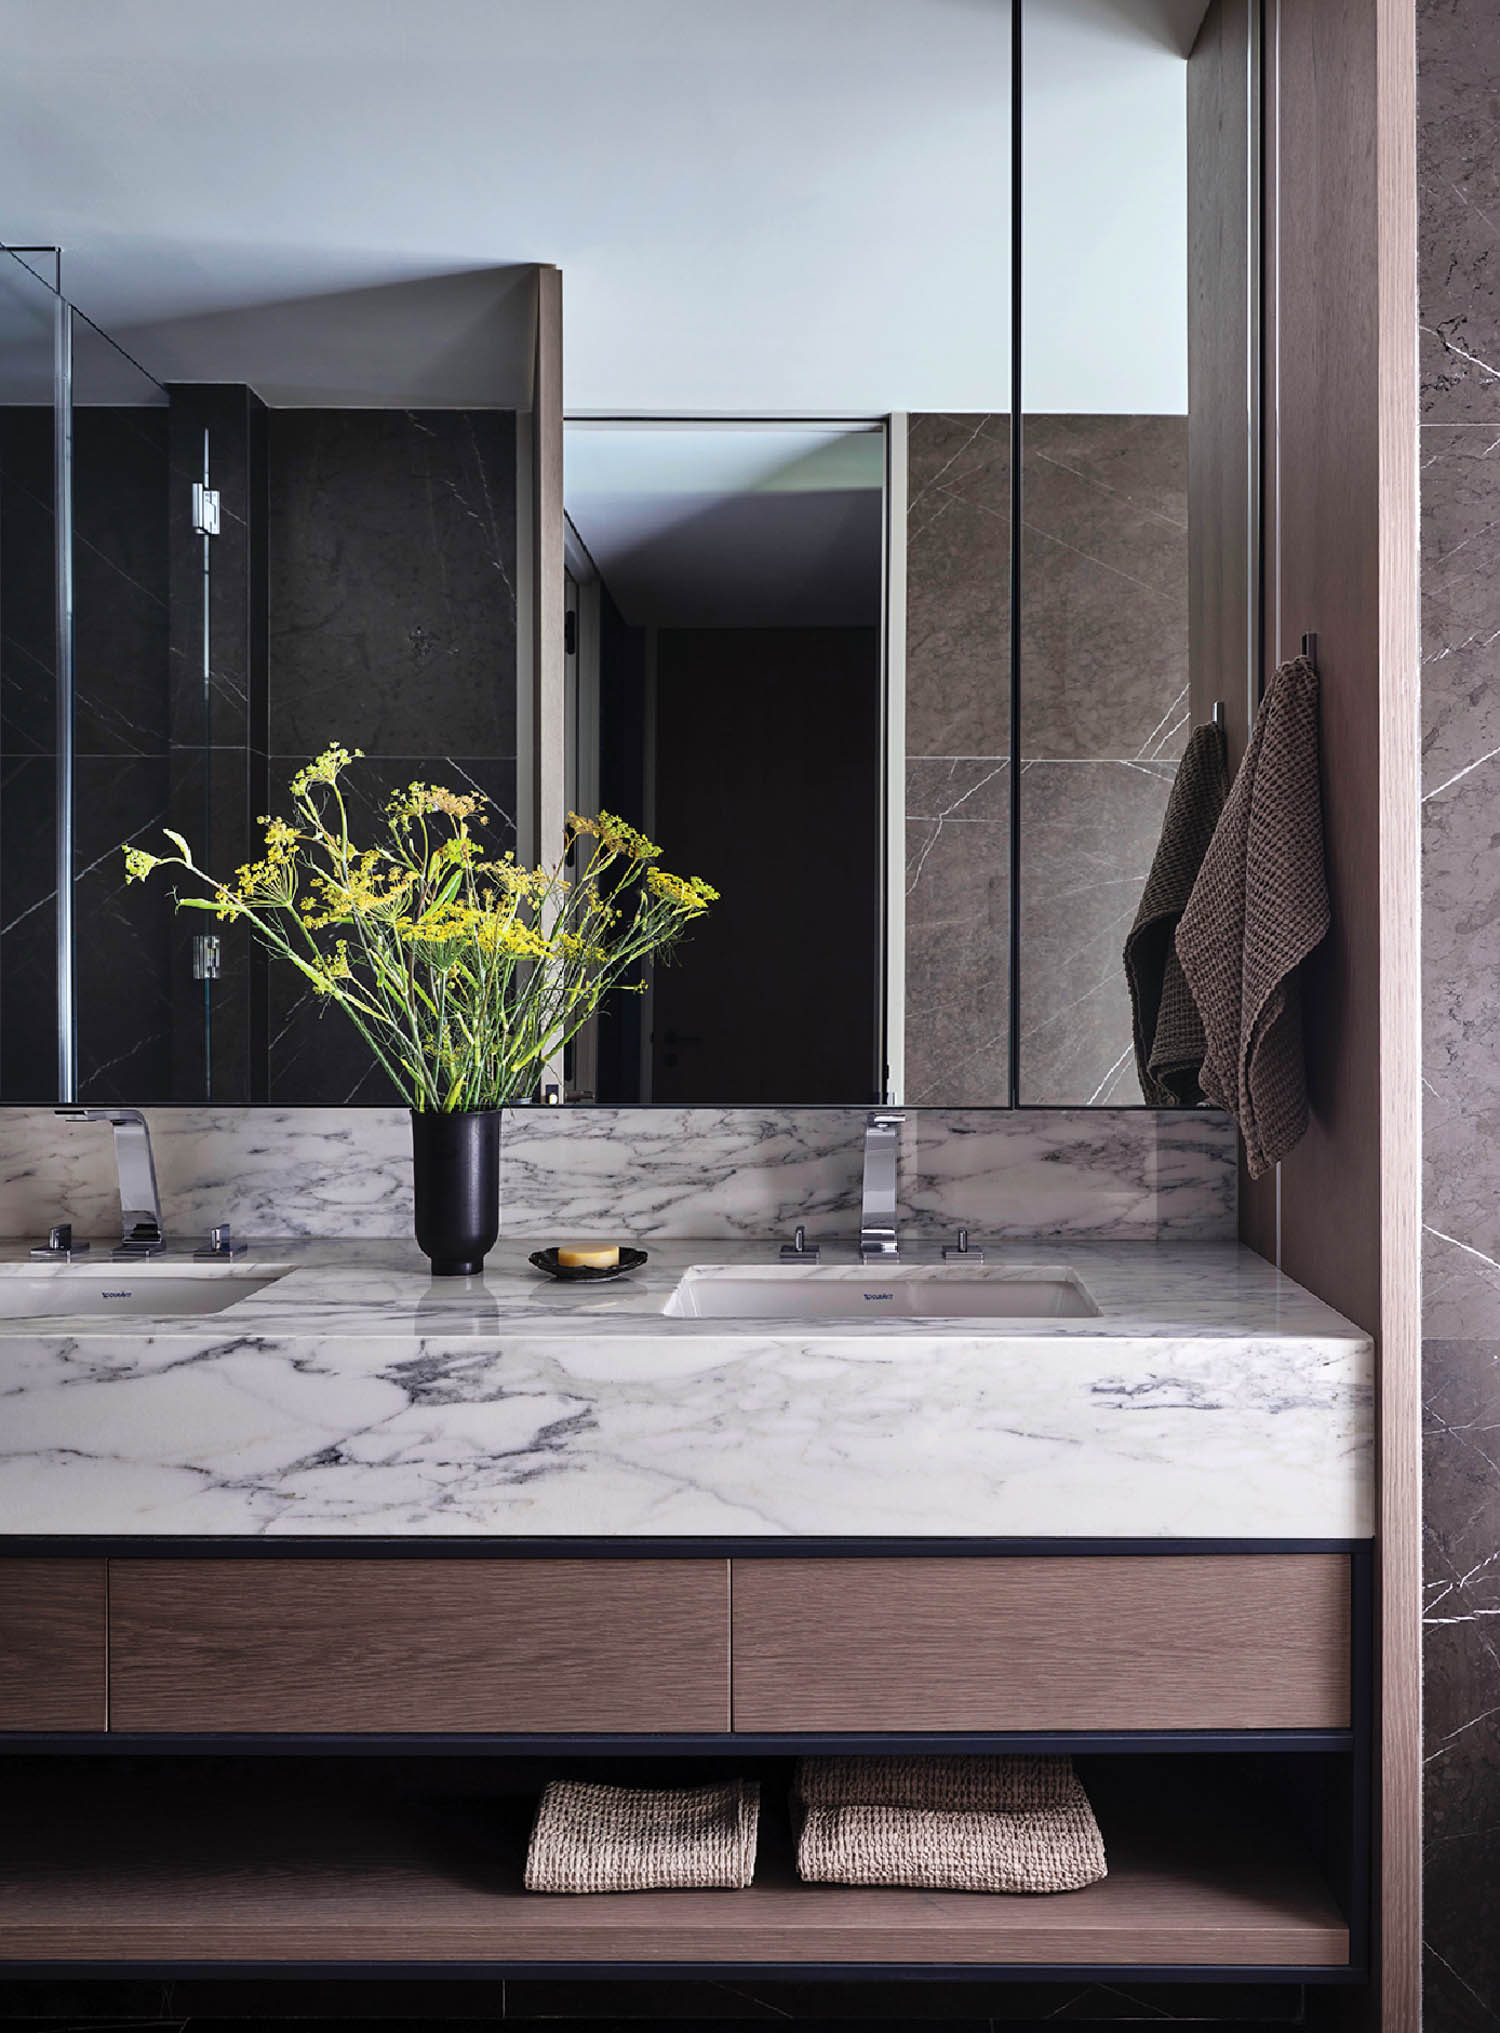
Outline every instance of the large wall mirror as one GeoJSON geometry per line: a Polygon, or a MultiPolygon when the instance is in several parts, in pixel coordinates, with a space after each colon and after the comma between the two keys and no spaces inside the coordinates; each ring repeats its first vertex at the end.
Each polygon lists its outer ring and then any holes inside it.
{"type": "Polygon", "coordinates": [[[414,776],[484,793],[495,845],[550,851],[536,827],[568,807],[619,811],[723,895],[690,942],[578,1038],[555,1077],[570,1102],[683,1104],[1141,1105],[1122,955],[1189,729],[1221,707],[1232,745],[1245,737],[1257,650],[1257,23],[1249,0],[1025,0],[1023,17],[965,0],[877,0],[854,43],[831,19],[788,66],[737,1],[667,67],[629,6],[572,128],[607,149],[626,73],[638,81],[628,147],[596,176],[587,233],[555,229],[567,308],[558,414],[542,414],[533,272],[523,265],[103,333],[72,309],[43,256],[0,254],[0,1100],[372,1104],[389,1096],[343,1029],[227,927],[170,915],[160,890],[124,887],[117,848],[173,825],[221,869],[249,858],[294,769],[333,740],[366,752],[349,784],[368,812],[414,776]],[[539,559],[564,564],[557,642],[540,623],[539,559]],[[643,120],[641,93],[676,117],[643,120]]]}

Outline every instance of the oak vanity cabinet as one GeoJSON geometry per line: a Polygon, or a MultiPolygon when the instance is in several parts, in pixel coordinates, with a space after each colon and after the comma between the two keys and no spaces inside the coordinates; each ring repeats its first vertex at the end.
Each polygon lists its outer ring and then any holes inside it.
{"type": "Polygon", "coordinates": [[[1350,1720],[1350,1559],[1344,1554],[1193,1554],[1189,1555],[668,1559],[171,1559],[111,1561],[109,1608],[110,1728],[129,1733],[604,1735],[1134,1731],[1346,1729],[1350,1720]]]}
{"type": "Polygon", "coordinates": [[[1350,1721],[1350,1562],[1347,1555],[1290,1553],[1168,1556],[747,1560],[734,1562],[734,1726],[746,1731],[1070,1731],[1343,1729],[1350,1721]]]}
{"type": "Polygon", "coordinates": [[[126,1732],[370,1734],[440,1733],[713,1732],[729,1728],[729,1575],[725,1560],[403,1559],[116,1560],[110,1563],[110,1691],[112,1728],[126,1732]]]}
{"type": "Polygon", "coordinates": [[[99,1559],[61,1561],[24,1558],[0,1562],[0,1732],[95,1732],[106,1727],[106,1565],[99,1559]]]}
{"type": "Polygon", "coordinates": [[[1361,1550],[1164,1552],[1004,1546],[964,1554],[719,1549],[675,1556],[633,1544],[612,1555],[335,1551],[0,1561],[0,1714],[14,1749],[92,1729],[110,1756],[15,1762],[0,1848],[0,1966],[448,1968],[970,1971],[1060,1976],[1109,1969],[1283,1982],[1358,1982],[1365,1970],[1367,1743],[1360,1720],[1369,1578],[1361,1550]],[[1109,1875],[1081,1892],[1033,1898],[802,1884],[784,1804],[796,1754],[1065,1750],[1078,1758],[1105,1837],[1109,1875]],[[520,1867],[540,1783],[561,1768],[624,1783],[670,1783],[674,1758],[694,1777],[729,1771],[761,1778],[761,1825],[754,1881],[747,1890],[547,1898],[525,1892],[520,1867]]]}

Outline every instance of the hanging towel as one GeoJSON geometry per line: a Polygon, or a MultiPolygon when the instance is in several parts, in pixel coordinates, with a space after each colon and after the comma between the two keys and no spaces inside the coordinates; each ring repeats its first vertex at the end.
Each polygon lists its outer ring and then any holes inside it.
{"type": "Polygon", "coordinates": [[[1205,1097],[1232,1112],[1243,1136],[1250,1177],[1264,1175],[1295,1145],[1308,1124],[1308,1105],[1297,967],[1323,940],[1331,922],[1324,865],[1318,750],[1318,679],[1312,664],[1301,656],[1279,667],[1267,689],[1246,753],[1176,932],[1176,950],[1204,1027],[1206,1046],[1201,1082],[1205,1097]]]}
{"type": "Polygon", "coordinates": [[[738,1889],[750,1885],[755,1865],[759,1806],[759,1783],[739,1780],[684,1789],[648,1790],[565,1780],[549,1782],[539,1805],[527,1855],[524,1883],[529,1892],[588,1893],[659,1889],[738,1889]]]}
{"type": "Polygon", "coordinates": [[[1103,1840],[1086,1794],[1068,1758],[933,1758],[809,1759],[798,1764],[793,1796],[799,1874],[804,1881],[1008,1893],[1053,1893],[1080,1889],[1107,1875],[1103,1840]]]}
{"type": "Polygon", "coordinates": [[[1155,1107],[1195,1106],[1203,1100],[1199,1077],[1205,1050],[1204,1028],[1175,951],[1173,936],[1229,793],[1224,730],[1210,723],[1193,729],[1175,776],[1160,837],[1123,956],[1131,998],[1136,1069],[1146,1104],[1155,1107]]]}

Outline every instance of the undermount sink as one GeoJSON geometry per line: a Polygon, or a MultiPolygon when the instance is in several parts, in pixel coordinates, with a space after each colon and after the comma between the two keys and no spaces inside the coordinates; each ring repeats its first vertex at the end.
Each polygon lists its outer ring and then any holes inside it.
{"type": "Polygon", "coordinates": [[[1099,1310],[1076,1276],[1064,1266],[997,1266],[989,1269],[922,1266],[696,1266],[688,1270],[662,1310],[676,1318],[755,1320],[867,1320],[881,1318],[936,1320],[1004,1320],[1020,1322],[1097,1316],[1099,1310]]]}
{"type": "Polygon", "coordinates": [[[215,1265],[106,1263],[72,1266],[0,1275],[0,1320],[99,1315],[166,1317],[217,1313],[273,1284],[286,1269],[238,1273],[215,1265]]]}

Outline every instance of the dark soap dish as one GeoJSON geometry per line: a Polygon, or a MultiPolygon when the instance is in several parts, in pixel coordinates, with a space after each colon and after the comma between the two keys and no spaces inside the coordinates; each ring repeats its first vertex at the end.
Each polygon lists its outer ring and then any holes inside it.
{"type": "Polygon", "coordinates": [[[647,1251],[621,1246],[618,1265],[608,1267],[560,1266],[556,1247],[533,1252],[528,1260],[541,1272],[559,1282],[593,1283],[613,1280],[644,1265],[648,1259],[647,1251]]]}

